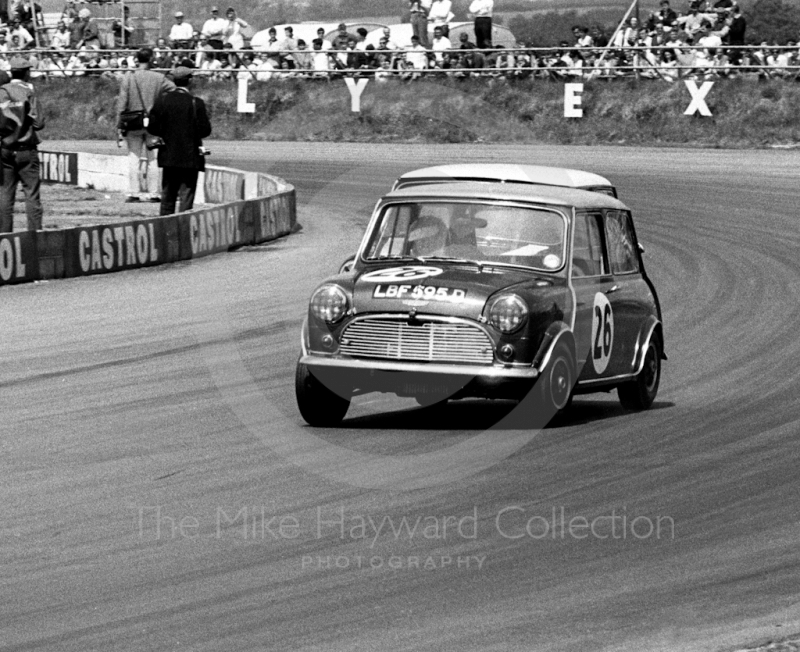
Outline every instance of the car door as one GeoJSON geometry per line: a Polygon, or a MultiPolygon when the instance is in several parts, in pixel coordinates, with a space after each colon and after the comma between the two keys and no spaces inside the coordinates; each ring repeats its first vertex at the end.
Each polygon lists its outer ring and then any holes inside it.
{"type": "Polygon", "coordinates": [[[617,353],[614,348],[615,336],[615,327],[613,307],[614,279],[610,272],[604,240],[602,211],[576,213],[573,225],[573,241],[570,276],[576,304],[575,319],[573,334],[575,338],[579,381],[588,381],[601,379],[612,374],[618,366],[614,359],[617,353]]]}
{"type": "Polygon", "coordinates": [[[613,284],[609,294],[614,317],[615,333],[615,344],[619,353],[614,362],[614,375],[620,375],[632,373],[637,340],[646,320],[654,311],[654,303],[651,291],[643,277],[630,212],[623,210],[605,210],[604,215],[605,238],[610,269],[613,277],[613,284]]]}

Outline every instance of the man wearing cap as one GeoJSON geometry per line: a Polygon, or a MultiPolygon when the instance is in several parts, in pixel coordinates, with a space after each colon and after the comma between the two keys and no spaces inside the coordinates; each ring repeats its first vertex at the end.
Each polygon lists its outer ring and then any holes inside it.
{"type": "Polygon", "coordinates": [[[83,8],[79,10],[79,19],[81,26],[81,39],[74,48],[79,49],[83,47],[94,49],[100,49],[99,29],[96,21],[92,16],[91,11],[87,8],[83,8]]]}
{"type": "Polygon", "coordinates": [[[218,8],[215,6],[211,8],[211,18],[205,22],[201,31],[202,35],[208,39],[208,43],[213,49],[218,50],[223,49],[225,34],[228,25],[228,21],[220,17],[218,8]]]}
{"type": "Polygon", "coordinates": [[[183,12],[179,11],[175,13],[175,23],[171,28],[169,35],[170,46],[174,49],[189,50],[193,48],[193,36],[194,32],[191,24],[184,21],[184,16],[183,12]]]}
{"type": "Polygon", "coordinates": [[[15,201],[17,184],[21,181],[26,197],[26,207],[28,230],[39,230],[42,226],[42,208],[40,196],[40,181],[39,177],[40,163],[37,149],[39,138],[36,132],[44,128],[44,119],[40,111],[33,87],[30,83],[30,62],[23,57],[15,56],[10,63],[11,82],[0,88],[0,110],[3,126],[0,156],[2,163],[2,189],[0,193],[0,233],[9,232],[13,229],[13,209],[15,201]]]}
{"type": "Polygon", "coordinates": [[[158,164],[162,169],[161,216],[176,213],[176,204],[179,200],[178,212],[192,210],[199,171],[206,169],[201,140],[211,135],[211,127],[203,100],[192,95],[188,89],[193,70],[179,66],[172,73],[176,88],[160,96],[150,112],[148,130],[151,135],[159,138],[164,142],[158,149],[158,164]]]}
{"type": "MultiPolygon", "coordinates": [[[[122,77],[117,103],[117,115],[131,111],[143,111],[146,117],[160,95],[174,88],[174,84],[163,75],[149,69],[153,54],[150,48],[143,48],[136,52],[137,67],[135,71],[122,77]]],[[[119,135],[125,138],[128,151],[129,177],[129,188],[126,203],[141,201],[160,201],[160,191],[159,175],[154,153],[146,148],[147,136],[145,128],[124,132],[120,121],[119,128],[119,135]],[[146,187],[146,196],[141,193],[142,186],[146,187]]]]}

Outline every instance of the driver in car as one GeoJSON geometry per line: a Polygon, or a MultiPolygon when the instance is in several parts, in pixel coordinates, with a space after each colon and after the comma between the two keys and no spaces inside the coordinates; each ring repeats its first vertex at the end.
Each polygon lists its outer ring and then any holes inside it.
{"type": "Polygon", "coordinates": [[[438,255],[442,253],[447,242],[448,230],[443,221],[437,217],[431,216],[421,216],[415,220],[410,229],[408,237],[409,247],[409,255],[417,257],[424,256],[438,255]]]}

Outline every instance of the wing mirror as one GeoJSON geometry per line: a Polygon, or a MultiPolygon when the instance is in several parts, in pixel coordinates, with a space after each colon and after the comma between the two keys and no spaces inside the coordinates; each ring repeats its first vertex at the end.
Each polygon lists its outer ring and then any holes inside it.
{"type": "Polygon", "coordinates": [[[639,252],[643,255],[645,253],[645,249],[643,245],[641,243],[637,243],[638,248],[639,252]]]}
{"type": "Polygon", "coordinates": [[[356,256],[351,256],[342,263],[339,269],[339,274],[350,272],[353,268],[355,264],[356,256]]]}

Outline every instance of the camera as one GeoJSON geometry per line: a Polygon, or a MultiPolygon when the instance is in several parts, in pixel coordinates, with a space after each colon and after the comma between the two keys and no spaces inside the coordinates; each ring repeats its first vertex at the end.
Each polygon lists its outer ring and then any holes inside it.
{"type": "Polygon", "coordinates": [[[159,137],[154,137],[148,139],[146,143],[146,148],[149,150],[153,150],[162,147],[165,143],[163,139],[159,137]]]}
{"type": "Polygon", "coordinates": [[[199,155],[204,157],[206,156],[210,156],[212,152],[203,146],[200,146],[198,149],[199,155]]]}

